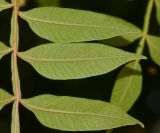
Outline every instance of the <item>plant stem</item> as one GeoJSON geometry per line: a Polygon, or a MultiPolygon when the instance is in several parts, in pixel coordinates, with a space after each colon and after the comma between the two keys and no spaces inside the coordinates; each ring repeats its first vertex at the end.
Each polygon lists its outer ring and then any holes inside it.
{"type": "Polygon", "coordinates": [[[19,41],[18,37],[19,39],[19,35],[18,20],[18,12],[19,8],[18,3],[19,0],[15,0],[14,5],[14,24],[13,29],[14,27],[13,43],[13,65],[14,69],[13,67],[14,71],[13,69],[14,73],[14,81],[16,93],[16,98],[19,99],[21,98],[20,84],[19,77],[18,68],[17,61],[18,45],[19,41]]]}
{"type": "MultiPolygon", "coordinates": [[[[147,36],[149,29],[151,15],[153,7],[154,0],[149,0],[147,7],[145,16],[144,21],[143,30],[143,34],[142,38],[141,38],[138,46],[136,52],[137,54],[142,55],[144,49],[147,36]]],[[[135,63],[134,68],[136,68],[137,67],[140,60],[136,60],[135,63]]],[[[109,130],[107,130],[106,133],[112,133],[113,129],[109,130]]]]}
{"type": "Polygon", "coordinates": [[[143,52],[146,40],[149,29],[151,15],[153,7],[154,0],[149,0],[147,7],[145,16],[144,20],[143,31],[143,35],[139,43],[139,45],[137,49],[136,53],[141,55],[143,52]]]}
{"type": "Polygon", "coordinates": [[[12,61],[12,72],[13,76],[12,81],[14,94],[16,97],[16,99],[14,105],[12,112],[14,112],[14,114],[12,114],[12,133],[18,133],[19,131],[20,130],[16,127],[19,127],[19,103],[21,96],[20,83],[18,70],[17,59],[18,46],[19,40],[19,33],[18,18],[19,4],[19,0],[13,0],[13,6],[14,4],[13,9],[13,43],[12,47],[13,45],[12,61]]]}

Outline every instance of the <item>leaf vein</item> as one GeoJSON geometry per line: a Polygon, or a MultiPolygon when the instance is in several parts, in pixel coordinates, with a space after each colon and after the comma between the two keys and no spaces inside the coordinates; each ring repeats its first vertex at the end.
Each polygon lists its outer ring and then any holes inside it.
{"type": "Polygon", "coordinates": [[[96,116],[103,117],[107,117],[115,119],[125,120],[130,121],[130,120],[118,117],[111,116],[99,114],[91,113],[79,112],[65,111],[58,110],[54,109],[47,109],[35,106],[36,105],[32,105],[28,103],[24,102],[24,100],[22,100],[19,102],[27,108],[30,108],[32,111],[32,109],[44,112],[50,112],[63,114],[74,115],[83,115],[96,116]]]}
{"type": "MultiPolygon", "coordinates": [[[[44,23],[53,24],[58,25],[73,26],[83,27],[94,28],[110,29],[112,29],[116,30],[114,29],[119,30],[124,30],[124,27],[120,28],[114,27],[106,27],[102,26],[90,25],[81,24],[71,23],[73,24],[61,22],[56,21],[52,21],[39,19],[34,18],[30,17],[29,17],[25,15],[21,12],[20,14],[19,12],[20,17],[21,17],[26,20],[39,22],[44,23]]],[[[133,31],[131,32],[126,32],[129,33],[139,33],[139,31],[133,31]]]]}

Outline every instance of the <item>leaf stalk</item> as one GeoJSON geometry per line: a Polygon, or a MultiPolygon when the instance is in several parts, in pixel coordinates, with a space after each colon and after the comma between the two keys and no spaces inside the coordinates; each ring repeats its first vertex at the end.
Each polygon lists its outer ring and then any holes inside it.
{"type": "Polygon", "coordinates": [[[138,45],[136,53],[141,55],[142,54],[144,49],[147,36],[149,31],[150,21],[152,11],[153,7],[154,0],[149,0],[147,7],[145,16],[144,20],[143,31],[143,35],[139,43],[139,47],[138,45]]]}
{"type": "Polygon", "coordinates": [[[15,125],[13,126],[12,127],[12,133],[17,133],[19,132],[17,127],[19,126],[19,105],[21,97],[20,83],[18,70],[17,57],[18,50],[19,38],[19,31],[18,20],[19,4],[19,0],[14,0],[12,1],[13,3],[13,43],[12,47],[13,45],[12,60],[12,68],[13,66],[12,73],[13,77],[12,78],[13,92],[16,98],[15,101],[15,109],[13,106],[13,111],[14,113],[12,117],[12,125],[15,125]]]}

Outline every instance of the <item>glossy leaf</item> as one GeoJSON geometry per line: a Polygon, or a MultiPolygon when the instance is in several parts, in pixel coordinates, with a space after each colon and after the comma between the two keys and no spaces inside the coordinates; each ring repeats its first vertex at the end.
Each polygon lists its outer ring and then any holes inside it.
{"type": "Polygon", "coordinates": [[[124,110],[124,111],[128,111],[133,105],[139,96],[141,92],[142,88],[142,72],[141,67],[139,63],[135,61],[134,61],[130,63],[129,63],[123,67],[119,74],[114,86],[112,93],[111,99],[111,103],[112,103],[118,106],[124,110]]]}
{"type": "Polygon", "coordinates": [[[0,89],[0,110],[6,105],[14,100],[15,98],[7,92],[2,89],[0,89]]]}
{"type": "Polygon", "coordinates": [[[12,49],[6,46],[1,42],[0,43],[0,59],[5,55],[11,52],[12,50],[12,49]]]}
{"type": "Polygon", "coordinates": [[[127,114],[120,109],[106,102],[99,101],[86,99],[60,96],[62,97],[60,97],[51,95],[43,95],[24,100],[20,102],[28,109],[34,113],[39,121],[44,125],[50,128],[52,128],[69,131],[81,131],[94,130],[98,130],[109,129],[127,125],[132,125],[139,124],[142,126],[144,125],[138,121],[127,114]]]}
{"type": "Polygon", "coordinates": [[[82,78],[99,75],[102,74],[107,73],[126,63],[127,62],[138,59],[145,59],[145,57],[131,53],[123,51],[119,49],[105,45],[100,44],[88,43],[78,43],[74,44],[47,44],[36,47],[29,50],[28,51],[19,53],[19,57],[28,62],[42,75],[48,78],[53,79],[60,79],[64,80],[69,79],[77,79],[82,78]]]}
{"type": "Polygon", "coordinates": [[[106,39],[121,35],[133,33],[131,34],[138,34],[142,32],[135,26],[121,19],[111,16],[97,13],[89,11],[84,11],[72,9],[59,8],[53,7],[40,7],[42,8],[37,8],[30,10],[26,12],[20,12],[20,16],[28,22],[31,28],[35,33],[41,37],[49,40],[53,42],[77,42],[86,41],[97,40],[106,39]]]}
{"type": "Polygon", "coordinates": [[[0,11],[4,10],[5,9],[11,8],[13,5],[9,3],[4,0],[0,0],[0,11]]]}
{"type": "Polygon", "coordinates": [[[118,47],[122,47],[127,46],[131,44],[136,40],[141,37],[142,34],[127,34],[125,35],[119,36],[104,40],[100,41],[103,43],[111,46],[118,47]]]}
{"type": "Polygon", "coordinates": [[[58,1],[60,0],[36,0],[36,3],[41,6],[58,6],[60,2],[58,1]]]}
{"type": "Polygon", "coordinates": [[[156,13],[157,19],[160,25],[160,0],[155,0],[156,8],[156,13]]]}
{"type": "Polygon", "coordinates": [[[160,37],[156,36],[154,36],[148,35],[147,40],[147,42],[149,49],[150,54],[153,61],[159,65],[160,65],[160,37]]]}

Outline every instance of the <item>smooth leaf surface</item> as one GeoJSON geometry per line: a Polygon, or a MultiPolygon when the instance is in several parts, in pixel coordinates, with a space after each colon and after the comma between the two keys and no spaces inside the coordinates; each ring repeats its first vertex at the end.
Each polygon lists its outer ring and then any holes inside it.
{"type": "Polygon", "coordinates": [[[160,25],[160,0],[155,0],[156,8],[156,13],[157,19],[160,25]]]}
{"type": "Polygon", "coordinates": [[[127,46],[131,44],[136,40],[142,36],[142,34],[127,34],[125,35],[119,36],[104,40],[100,41],[103,43],[111,46],[118,47],[123,47],[127,46]]]}
{"type": "Polygon", "coordinates": [[[129,111],[129,110],[133,105],[139,96],[141,92],[142,88],[142,72],[141,67],[139,63],[135,61],[129,63],[123,67],[119,74],[114,86],[112,93],[111,99],[111,103],[112,103],[118,106],[124,110],[125,111],[129,111]]]}
{"type": "Polygon", "coordinates": [[[24,100],[20,102],[28,109],[34,113],[39,121],[44,125],[50,128],[52,128],[69,131],[79,131],[96,130],[100,130],[114,128],[127,125],[132,125],[139,124],[142,126],[144,125],[138,121],[127,114],[120,109],[106,102],[99,101],[86,99],[60,96],[62,97],[60,97],[51,95],[43,95],[24,100]]]}
{"type": "Polygon", "coordinates": [[[12,50],[13,49],[6,46],[1,42],[0,43],[0,59],[5,55],[11,52],[12,50]]]}
{"type": "Polygon", "coordinates": [[[150,54],[153,61],[159,65],[160,65],[160,37],[156,36],[148,35],[147,40],[147,42],[149,49],[150,54]]]}
{"type": "Polygon", "coordinates": [[[50,7],[40,7],[42,8],[37,8],[30,10],[26,12],[22,12],[21,11],[20,16],[28,22],[31,28],[35,33],[41,37],[49,40],[53,42],[77,42],[86,41],[97,40],[106,39],[121,35],[128,34],[137,34],[142,32],[135,26],[121,19],[111,16],[97,13],[89,11],[83,11],[79,10],[62,8],[50,7]]]}
{"type": "Polygon", "coordinates": [[[47,44],[36,47],[29,50],[25,52],[21,52],[17,55],[24,60],[28,62],[42,75],[48,78],[53,79],[59,79],[63,80],[70,79],[77,79],[82,78],[99,75],[102,74],[107,73],[126,63],[127,62],[138,59],[145,59],[145,57],[131,53],[123,51],[119,49],[109,46],[101,44],[87,43],[73,43],[69,44],[47,44]]]}
{"type": "Polygon", "coordinates": [[[5,9],[11,8],[13,5],[9,3],[4,0],[0,0],[0,11],[4,10],[5,9]]]}
{"type": "Polygon", "coordinates": [[[6,105],[14,100],[15,98],[7,92],[2,89],[0,89],[0,110],[6,105]]]}

